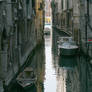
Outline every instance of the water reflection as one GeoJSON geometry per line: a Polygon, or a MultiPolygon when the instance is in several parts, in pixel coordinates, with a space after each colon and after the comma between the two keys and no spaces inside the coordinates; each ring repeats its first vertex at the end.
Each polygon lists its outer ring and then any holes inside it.
{"type": "Polygon", "coordinates": [[[72,80],[73,76],[76,66],[77,62],[76,61],[76,55],[75,57],[73,56],[60,56],[59,60],[58,61],[57,74],[57,83],[58,81],[57,85],[58,83],[57,88],[57,92],[74,92],[72,91],[72,87],[73,83],[72,85],[73,81],[72,80]]]}
{"type": "Polygon", "coordinates": [[[46,63],[45,67],[46,65],[45,72],[46,73],[45,76],[44,87],[44,89],[45,87],[44,92],[56,92],[56,77],[55,70],[53,66],[52,59],[51,45],[51,38],[50,37],[52,36],[46,36],[45,39],[45,47],[46,59],[46,63]]]}
{"type": "Polygon", "coordinates": [[[52,41],[51,40],[50,36],[46,36],[45,39],[45,49],[46,59],[46,63],[45,67],[46,66],[45,70],[46,72],[45,77],[46,79],[44,83],[44,92],[73,92],[72,89],[72,84],[73,86],[72,81],[72,77],[71,77],[74,73],[77,62],[77,60],[76,56],[59,56],[58,53],[57,43],[55,41],[56,41],[55,39],[58,37],[54,38],[54,40],[53,42],[55,43],[52,43],[54,45],[52,45],[53,47],[51,47],[51,44],[52,41]],[[53,50],[51,49],[53,48],[53,50]]]}
{"type": "Polygon", "coordinates": [[[57,85],[56,90],[57,88],[56,92],[75,92],[74,89],[75,91],[74,85],[75,87],[74,83],[74,79],[75,79],[79,76],[77,74],[77,77],[76,77],[75,73],[77,65],[77,56],[59,56],[58,53],[58,44],[57,43],[58,37],[63,36],[65,35],[58,33],[58,30],[56,33],[56,30],[53,30],[53,42],[52,40],[53,44],[52,42],[53,46],[52,44],[53,58],[53,64],[55,68],[56,72],[56,77],[57,83],[56,87],[57,85]]]}
{"type": "MultiPolygon", "coordinates": [[[[15,83],[9,92],[74,92],[74,87],[75,87],[73,82],[75,78],[76,75],[75,74],[77,64],[77,60],[76,56],[59,56],[58,53],[57,43],[55,41],[58,41],[54,38],[53,40],[54,40],[53,42],[50,35],[49,36],[45,36],[45,49],[44,46],[40,46],[36,51],[33,57],[30,59],[31,63],[26,67],[32,67],[36,73],[37,77],[37,81],[36,84],[29,88],[30,89],[25,90],[19,85],[16,83],[15,83]]],[[[54,37],[56,36],[52,36],[54,37]]]]}
{"type": "Polygon", "coordinates": [[[31,86],[26,89],[25,89],[22,87],[16,82],[14,83],[12,87],[9,91],[10,92],[44,92],[44,83],[43,85],[44,81],[45,67],[45,50],[44,52],[45,49],[43,45],[41,46],[39,46],[39,49],[38,47],[32,58],[30,58],[29,63],[25,68],[30,67],[28,68],[33,68],[34,72],[35,71],[37,78],[37,80],[35,84],[31,86]],[[39,53],[40,51],[40,55],[39,53]]]}
{"type": "Polygon", "coordinates": [[[60,56],[59,59],[59,66],[67,69],[72,69],[76,66],[77,62],[77,60],[76,56],[60,56]]]}

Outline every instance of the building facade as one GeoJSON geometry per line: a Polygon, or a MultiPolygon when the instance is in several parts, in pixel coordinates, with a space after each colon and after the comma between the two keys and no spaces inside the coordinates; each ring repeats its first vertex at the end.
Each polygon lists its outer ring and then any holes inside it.
{"type": "Polygon", "coordinates": [[[46,17],[50,17],[51,15],[51,0],[45,0],[45,15],[46,17]]]}
{"type": "Polygon", "coordinates": [[[79,37],[78,38],[79,26],[79,15],[80,17],[79,13],[80,15],[79,10],[79,6],[78,8],[79,4],[79,0],[74,1],[76,0],[52,0],[52,7],[53,7],[55,8],[52,8],[53,18],[53,26],[65,32],[71,36],[71,34],[74,38],[74,39],[78,41],[79,37]],[[77,38],[76,35],[75,34],[77,34],[77,38]]]}
{"type": "MultiPolygon", "coordinates": [[[[37,44],[40,44],[43,40],[44,16],[44,7],[41,7],[41,10],[37,10],[39,9],[35,7],[38,5],[39,5],[39,0],[0,0],[0,92],[3,92],[4,90],[4,86],[8,86],[11,82],[12,80],[20,70],[23,65],[27,60],[28,57],[32,51],[36,48],[37,44]],[[37,19],[36,17],[37,15],[37,19]]],[[[40,0],[41,5],[43,5],[44,1],[42,0],[40,0]]]]}
{"type": "MultiPolygon", "coordinates": [[[[64,32],[70,36],[72,36],[78,45],[80,49],[80,54],[78,58],[79,61],[76,63],[78,63],[75,74],[73,76],[74,78],[72,91],[75,92],[90,92],[92,89],[92,84],[91,86],[92,78],[92,11],[91,13],[92,5],[92,0],[52,0],[52,4],[51,2],[52,7],[53,23],[53,28],[59,29],[59,31],[63,31],[64,32]],[[76,89],[80,86],[79,90],[76,89]],[[73,90],[74,88],[75,90],[75,91],[73,90]],[[77,81],[78,80],[80,81],[77,81]]],[[[71,79],[72,81],[72,76],[71,79]]]]}

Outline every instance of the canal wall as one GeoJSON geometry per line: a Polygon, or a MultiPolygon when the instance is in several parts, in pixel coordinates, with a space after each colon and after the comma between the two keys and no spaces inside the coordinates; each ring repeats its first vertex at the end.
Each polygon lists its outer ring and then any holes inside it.
{"type": "MultiPolygon", "coordinates": [[[[0,92],[3,92],[4,89],[10,85],[12,81],[20,71],[23,66],[26,63],[29,56],[29,55],[33,53],[33,52],[39,44],[43,43],[44,39],[43,40],[43,36],[44,16],[44,6],[39,12],[38,8],[42,6],[37,5],[40,3],[36,2],[38,0],[31,0],[27,2],[25,0],[23,1],[20,0],[20,1],[15,0],[14,2],[11,0],[1,0],[0,3],[0,92]],[[38,7],[36,9],[36,6],[40,6],[38,7]],[[39,14],[40,16],[36,15],[39,14]],[[35,17],[38,16],[37,18],[35,17]]],[[[43,3],[43,1],[40,2],[43,3]]]]}

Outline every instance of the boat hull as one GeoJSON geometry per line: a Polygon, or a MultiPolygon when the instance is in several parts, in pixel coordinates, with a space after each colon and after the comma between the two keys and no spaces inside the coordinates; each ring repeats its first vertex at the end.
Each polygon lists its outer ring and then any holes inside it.
{"type": "Polygon", "coordinates": [[[60,55],[77,55],[78,53],[78,48],[68,49],[64,48],[60,48],[60,55]]]}
{"type": "Polygon", "coordinates": [[[30,85],[29,85],[25,87],[23,87],[24,90],[28,90],[33,88],[35,85],[36,84],[32,84],[30,85]]]}

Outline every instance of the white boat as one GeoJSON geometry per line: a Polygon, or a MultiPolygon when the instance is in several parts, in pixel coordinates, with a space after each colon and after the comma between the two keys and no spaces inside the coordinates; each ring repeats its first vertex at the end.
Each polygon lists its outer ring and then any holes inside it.
{"type": "Polygon", "coordinates": [[[65,38],[63,36],[61,43],[60,41],[58,46],[60,53],[60,55],[76,55],[78,51],[78,47],[74,41],[69,37],[65,37],[65,38]],[[66,39],[64,42],[63,38],[64,39],[66,39]]]}

